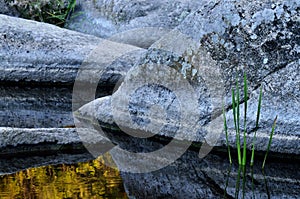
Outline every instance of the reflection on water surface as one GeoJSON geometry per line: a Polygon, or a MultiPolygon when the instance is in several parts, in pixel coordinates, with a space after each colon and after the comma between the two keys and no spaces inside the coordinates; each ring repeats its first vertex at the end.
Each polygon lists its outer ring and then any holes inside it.
{"type": "Polygon", "coordinates": [[[0,199],[13,198],[40,198],[45,199],[49,198],[53,199],[70,198],[84,198],[88,199],[93,198],[127,198],[119,172],[116,168],[112,168],[105,166],[104,161],[112,162],[113,160],[109,154],[105,154],[104,156],[101,156],[95,160],[83,163],[71,164],[72,165],[63,164],[52,166],[53,165],[29,169],[8,175],[0,176],[0,199]]]}

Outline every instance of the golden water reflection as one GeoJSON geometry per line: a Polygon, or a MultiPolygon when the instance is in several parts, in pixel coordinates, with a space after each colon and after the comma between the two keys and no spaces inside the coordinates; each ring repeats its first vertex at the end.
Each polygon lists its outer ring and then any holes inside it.
{"type": "Polygon", "coordinates": [[[109,154],[105,154],[104,156],[101,156],[95,160],[83,163],[80,163],[69,165],[64,164],[52,166],[46,166],[29,169],[8,175],[0,176],[0,199],[16,198],[20,198],[24,199],[35,198],[47,199],[76,198],[88,199],[99,198],[121,198],[119,199],[127,198],[119,172],[116,168],[111,168],[105,165],[104,161],[112,164],[113,160],[109,154]]]}

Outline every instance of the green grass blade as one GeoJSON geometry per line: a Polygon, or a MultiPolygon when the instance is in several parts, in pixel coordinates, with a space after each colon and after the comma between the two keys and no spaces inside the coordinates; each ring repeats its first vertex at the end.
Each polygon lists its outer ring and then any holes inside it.
{"type": "Polygon", "coordinates": [[[248,92],[247,77],[246,73],[244,71],[244,105],[245,103],[244,110],[244,114],[245,112],[244,117],[244,128],[246,127],[246,123],[247,113],[246,115],[247,111],[247,106],[248,92]]]}
{"type": "Polygon", "coordinates": [[[264,159],[262,167],[263,170],[265,166],[265,163],[268,153],[269,152],[272,141],[272,139],[275,129],[277,120],[277,116],[276,116],[273,123],[272,128],[272,129],[268,145],[266,153],[264,159]]]}
{"type": "Polygon", "coordinates": [[[237,177],[235,189],[235,198],[237,199],[239,197],[240,187],[241,172],[241,165],[239,165],[238,170],[237,176],[238,175],[237,177]]]}
{"type": "Polygon", "coordinates": [[[238,138],[239,140],[238,130],[237,123],[237,119],[236,108],[235,93],[233,88],[232,90],[232,107],[233,111],[234,123],[236,134],[236,141],[238,156],[238,162],[240,166],[241,163],[240,154],[239,145],[240,147],[239,143],[238,138]]]}
{"type": "Polygon", "coordinates": [[[236,114],[235,101],[235,93],[233,89],[232,90],[232,108],[233,112],[234,122],[235,130],[237,130],[236,118],[236,114]]]}
{"type": "MultiPolygon", "coordinates": [[[[238,134],[240,131],[240,124],[239,126],[240,122],[240,108],[239,110],[240,96],[239,87],[238,78],[236,81],[236,103],[237,113],[236,111],[237,117],[237,124],[238,134]]],[[[239,133],[238,136],[240,136],[239,133]]]]}
{"type": "Polygon", "coordinates": [[[259,95],[258,106],[257,113],[256,124],[253,140],[252,147],[252,151],[250,165],[253,166],[254,162],[255,145],[256,139],[256,134],[258,127],[260,116],[261,107],[262,97],[262,86],[261,86],[259,95]]]}
{"type": "Polygon", "coordinates": [[[65,18],[65,20],[68,20],[69,19],[72,12],[74,12],[76,5],[76,0],[69,0],[69,2],[65,15],[66,13],[65,18]]]}
{"type": "Polygon", "coordinates": [[[223,104],[223,113],[224,125],[224,129],[226,137],[226,144],[228,148],[228,153],[230,165],[232,165],[232,161],[231,156],[230,147],[228,141],[228,129],[226,119],[225,109],[224,106],[224,101],[223,104]]]}
{"type": "Polygon", "coordinates": [[[262,96],[262,88],[263,88],[261,85],[259,97],[258,108],[257,114],[256,125],[257,129],[258,127],[258,126],[260,115],[261,108],[262,96]]]}
{"type": "Polygon", "coordinates": [[[241,164],[241,146],[240,139],[241,141],[240,136],[240,105],[239,107],[240,103],[240,91],[238,78],[236,78],[236,111],[237,123],[236,121],[237,129],[237,141],[238,149],[237,147],[238,152],[239,164],[241,164]]]}
{"type": "Polygon", "coordinates": [[[247,77],[245,71],[244,74],[244,126],[243,143],[243,156],[242,165],[245,166],[246,164],[246,134],[247,128],[246,130],[247,116],[247,104],[248,94],[247,77]]]}
{"type": "Polygon", "coordinates": [[[267,180],[266,178],[264,169],[262,169],[262,172],[264,180],[266,190],[267,194],[267,198],[270,199],[271,197],[268,185],[267,180]]]}
{"type": "Polygon", "coordinates": [[[241,155],[240,138],[240,111],[239,107],[240,97],[239,87],[238,78],[236,80],[236,115],[237,131],[236,129],[237,138],[236,140],[237,144],[238,160],[240,166],[242,162],[241,161],[241,155]]]}

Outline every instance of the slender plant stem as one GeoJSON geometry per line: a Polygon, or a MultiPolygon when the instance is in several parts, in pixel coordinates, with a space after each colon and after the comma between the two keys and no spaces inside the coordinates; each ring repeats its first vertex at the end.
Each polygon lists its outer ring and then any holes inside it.
{"type": "Polygon", "coordinates": [[[269,190],[267,181],[265,176],[265,172],[263,168],[262,171],[262,172],[264,180],[266,190],[267,194],[267,198],[270,199],[271,198],[269,190]]]}
{"type": "Polygon", "coordinates": [[[256,123],[254,135],[252,146],[252,153],[251,157],[250,166],[253,166],[254,162],[255,145],[256,139],[256,135],[258,128],[259,121],[260,117],[261,106],[262,98],[262,89],[263,87],[261,86],[259,95],[258,106],[257,112],[256,123]]]}
{"type": "Polygon", "coordinates": [[[247,125],[246,127],[247,119],[247,102],[248,94],[247,77],[245,71],[244,74],[244,126],[243,143],[243,156],[242,165],[245,166],[246,164],[246,137],[247,125]]]}
{"type": "Polygon", "coordinates": [[[241,164],[241,160],[240,156],[241,158],[240,149],[240,145],[238,140],[239,140],[238,130],[237,123],[237,119],[236,108],[235,93],[233,88],[232,91],[232,107],[233,111],[234,123],[236,134],[236,141],[238,156],[238,161],[239,165],[241,164]]]}
{"type": "MultiPolygon", "coordinates": [[[[232,90],[232,106],[233,112],[234,126],[236,133],[236,142],[238,157],[238,163],[239,167],[238,172],[238,178],[236,183],[235,192],[235,198],[239,198],[240,184],[241,177],[243,177],[242,195],[243,199],[245,196],[246,180],[246,176],[247,148],[246,146],[247,142],[247,107],[248,93],[247,76],[245,72],[244,73],[243,85],[244,91],[244,108],[243,145],[243,156],[241,156],[240,131],[240,106],[239,108],[240,99],[239,82],[237,77],[236,80],[236,88],[232,90]],[[243,176],[240,175],[242,171],[243,176]]],[[[252,151],[250,164],[251,168],[252,188],[252,193],[253,199],[255,195],[254,190],[254,182],[253,171],[255,148],[256,136],[260,117],[262,98],[262,93],[263,87],[261,86],[259,94],[258,104],[257,111],[256,119],[256,123],[252,145],[252,151]]],[[[224,129],[226,137],[226,142],[228,149],[228,153],[230,165],[232,165],[232,160],[228,138],[228,129],[225,111],[224,102],[223,103],[223,109],[224,129]]],[[[276,116],[273,123],[270,137],[266,152],[262,166],[262,170],[264,171],[265,164],[272,142],[273,135],[275,130],[277,120],[277,116],[276,116]]],[[[270,195],[268,191],[268,187],[267,186],[268,198],[270,198],[270,195]]],[[[224,196],[225,198],[227,185],[226,181],[226,186],[224,196]]]]}
{"type": "Polygon", "coordinates": [[[244,165],[242,165],[243,176],[242,187],[242,198],[244,199],[245,198],[245,194],[246,182],[246,166],[244,165]]]}
{"type": "Polygon", "coordinates": [[[224,125],[224,129],[226,137],[226,144],[228,149],[228,153],[230,165],[232,165],[232,160],[231,155],[230,148],[228,140],[228,129],[226,119],[226,115],[225,111],[224,102],[223,103],[223,113],[224,125]]]}
{"type": "Polygon", "coordinates": [[[236,78],[236,103],[235,101],[236,105],[236,117],[237,133],[236,131],[237,135],[237,144],[238,156],[239,164],[241,164],[241,146],[240,139],[241,141],[240,136],[240,105],[239,107],[240,103],[240,91],[238,78],[236,78]]]}
{"type": "Polygon", "coordinates": [[[239,165],[238,170],[238,174],[236,183],[235,192],[235,198],[238,199],[239,196],[240,186],[241,170],[241,165],[239,165]]]}
{"type": "Polygon", "coordinates": [[[265,163],[267,156],[269,152],[272,141],[272,139],[275,129],[277,120],[277,116],[276,116],[273,123],[272,128],[271,134],[270,137],[267,149],[264,159],[262,167],[263,170],[265,166],[265,163]]]}

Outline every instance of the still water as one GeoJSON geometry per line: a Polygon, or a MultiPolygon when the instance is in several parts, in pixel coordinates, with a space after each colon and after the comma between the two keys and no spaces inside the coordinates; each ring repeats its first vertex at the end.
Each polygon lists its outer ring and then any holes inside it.
{"type": "Polygon", "coordinates": [[[53,199],[70,198],[77,198],[88,199],[95,198],[99,199],[106,198],[121,198],[119,199],[127,198],[119,172],[116,168],[112,168],[105,165],[104,161],[112,162],[110,155],[106,154],[94,160],[82,163],[52,165],[32,168],[7,175],[0,176],[0,198],[5,199],[20,198],[24,199],[31,198],[53,199]]]}

